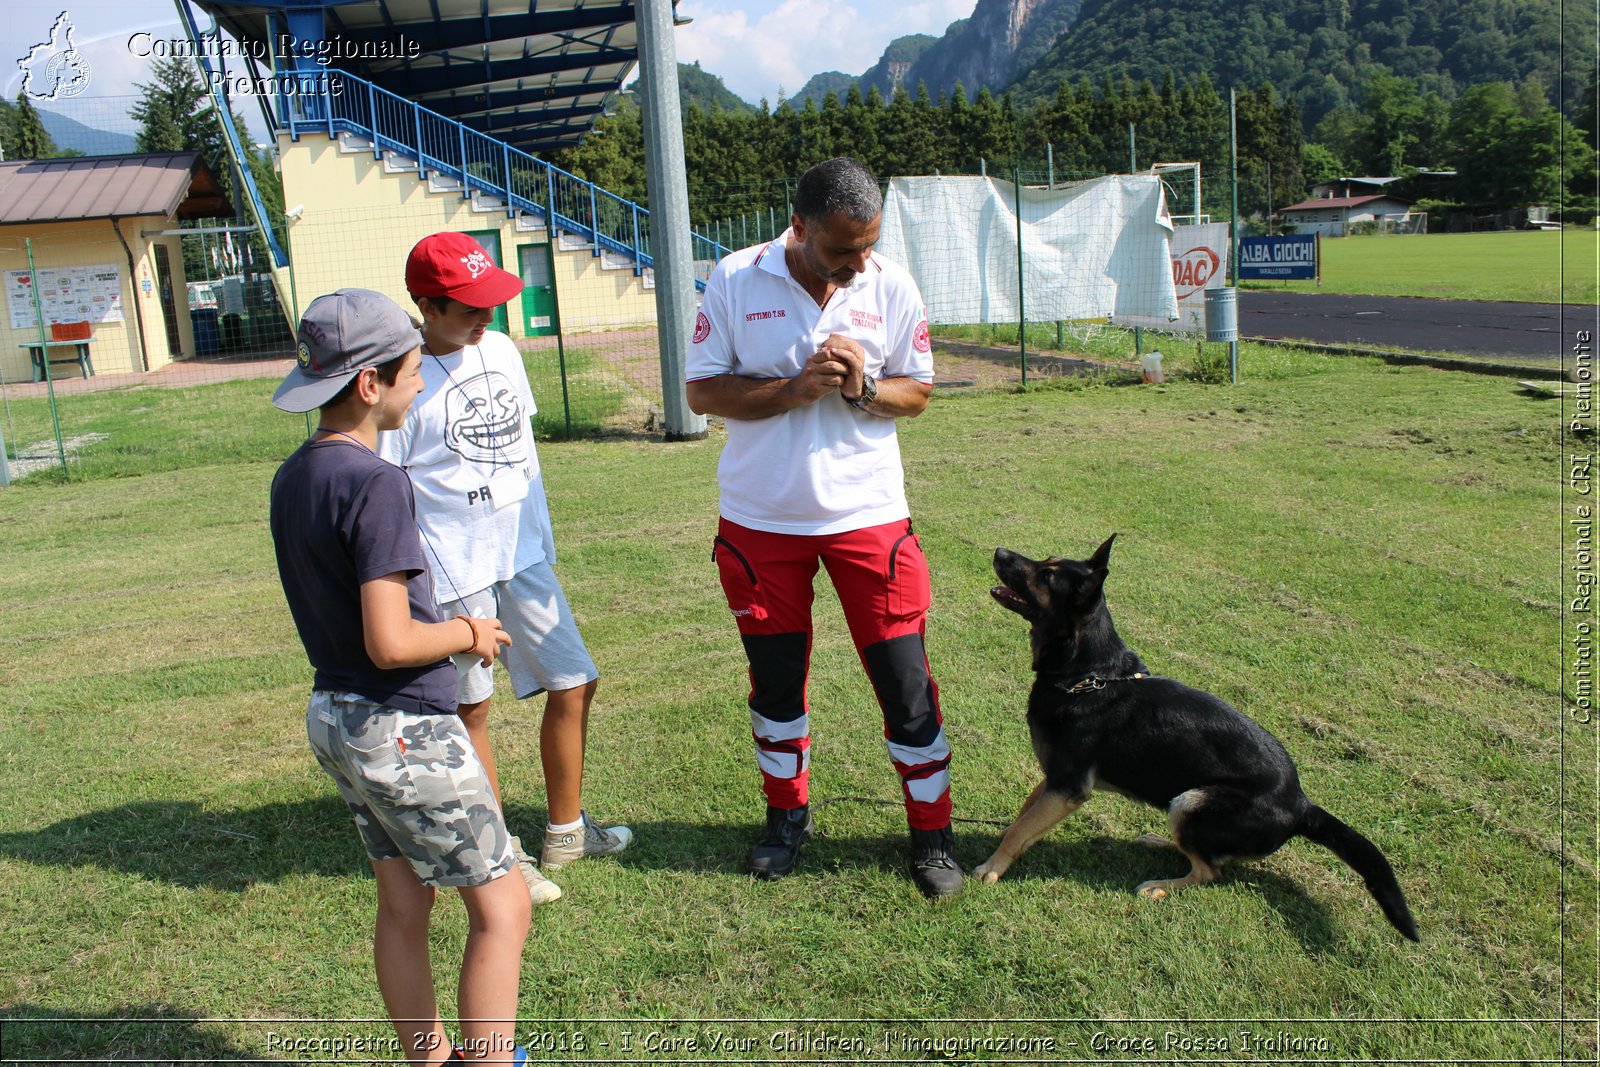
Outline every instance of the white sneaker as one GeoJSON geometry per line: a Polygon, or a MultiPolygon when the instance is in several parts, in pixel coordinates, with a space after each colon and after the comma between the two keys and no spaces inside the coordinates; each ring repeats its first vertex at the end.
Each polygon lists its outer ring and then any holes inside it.
{"type": "Polygon", "coordinates": [[[511,843],[517,859],[518,869],[528,888],[532,903],[536,905],[557,900],[562,894],[562,890],[557,884],[547,878],[534,863],[531,857],[526,854],[518,837],[512,835],[511,843]]]}
{"type": "Polygon", "coordinates": [[[627,826],[602,827],[592,821],[586,811],[580,811],[581,825],[575,830],[560,832],[546,831],[540,866],[546,870],[558,871],[567,863],[583,858],[618,853],[624,850],[631,841],[633,834],[627,826]]]}

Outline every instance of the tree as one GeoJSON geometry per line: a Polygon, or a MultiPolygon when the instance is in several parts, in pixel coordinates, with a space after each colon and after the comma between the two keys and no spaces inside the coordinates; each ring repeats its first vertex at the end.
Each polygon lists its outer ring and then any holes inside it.
{"type": "MultiPolygon", "coordinates": [[[[136,84],[141,95],[128,114],[141,124],[135,140],[138,152],[196,152],[210,169],[241,219],[254,219],[247,211],[244,190],[240,188],[216,107],[192,60],[172,56],[154,63],[152,82],[136,84]]],[[[281,243],[287,238],[280,180],[268,156],[252,144],[244,118],[236,113],[227,116],[261,199],[267,222],[281,243]]],[[[206,276],[211,266],[199,260],[199,250],[191,243],[185,245],[185,266],[193,278],[206,276]]],[[[270,262],[264,241],[258,233],[251,236],[251,247],[257,262],[270,262]]]]}
{"type": "Polygon", "coordinates": [[[54,142],[27,96],[19,91],[15,108],[11,109],[5,131],[4,149],[6,159],[36,159],[49,158],[59,154],[54,142]]]}
{"type": "Polygon", "coordinates": [[[214,169],[222,152],[222,133],[218,127],[211,99],[191,60],[177,57],[158,60],[152,67],[153,81],[135,85],[141,95],[128,114],[142,125],[136,136],[136,149],[141,152],[198,151],[214,169]]]}
{"type": "Polygon", "coordinates": [[[1565,119],[1546,104],[1529,117],[1529,100],[1506,82],[1494,82],[1472,87],[1462,94],[1453,107],[1447,133],[1458,175],[1457,187],[1464,202],[1481,207],[1503,207],[1542,204],[1583,207],[1575,199],[1594,169],[1594,153],[1565,119]]]}

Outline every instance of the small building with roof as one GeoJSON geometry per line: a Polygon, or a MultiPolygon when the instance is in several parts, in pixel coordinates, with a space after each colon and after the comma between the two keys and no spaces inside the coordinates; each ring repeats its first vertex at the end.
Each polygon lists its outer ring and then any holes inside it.
{"type": "MultiPolygon", "coordinates": [[[[1359,187],[1331,188],[1329,195],[1321,195],[1280,209],[1278,213],[1284,224],[1291,232],[1303,234],[1316,233],[1334,237],[1346,235],[1358,223],[1376,223],[1385,216],[1408,215],[1414,205],[1414,201],[1388,193],[1361,192],[1359,187]]],[[[1342,179],[1343,182],[1368,181],[1373,179],[1342,179]]],[[[1329,189],[1333,182],[1316,188],[1329,189]]]]}
{"type": "Polygon", "coordinates": [[[0,380],[31,381],[46,367],[52,376],[147,371],[196,354],[177,224],[185,220],[233,216],[234,210],[212,171],[196,152],[0,161],[0,286],[4,287],[5,315],[0,321],[0,380]],[[51,363],[39,363],[41,331],[48,347],[51,363]],[[85,344],[86,361],[77,359],[78,344],[85,344]]]}

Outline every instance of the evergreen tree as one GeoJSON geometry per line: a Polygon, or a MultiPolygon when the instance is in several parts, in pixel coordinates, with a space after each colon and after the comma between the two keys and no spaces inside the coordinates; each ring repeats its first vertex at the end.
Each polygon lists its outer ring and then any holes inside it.
{"type": "Polygon", "coordinates": [[[8,159],[43,159],[57,155],[58,151],[42,120],[26,95],[19,91],[16,105],[9,116],[4,156],[8,159]]]}

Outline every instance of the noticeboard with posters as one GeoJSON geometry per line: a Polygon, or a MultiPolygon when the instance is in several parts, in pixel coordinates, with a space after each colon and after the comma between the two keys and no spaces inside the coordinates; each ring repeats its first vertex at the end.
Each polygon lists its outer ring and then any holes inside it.
{"type": "Polygon", "coordinates": [[[91,265],[4,271],[4,282],[11,328],[15,330],[37,328],[36,306],[42,309],[46,324],[82,322],[98,323],[124,320],[122,297],[122,271],[116,264],[91,265]]]}

